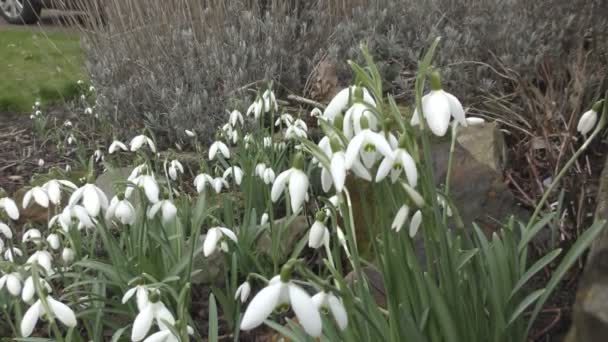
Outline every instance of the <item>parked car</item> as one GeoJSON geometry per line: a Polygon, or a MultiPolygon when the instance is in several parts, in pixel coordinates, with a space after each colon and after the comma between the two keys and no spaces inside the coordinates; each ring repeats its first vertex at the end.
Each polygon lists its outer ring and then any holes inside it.
{"type": "MultiPolygon", "coordinates": [[[[78,0],[0,0],[0,15],[8,22],[12,24],[32,24],[37,22],[40,17],[41,10],[45,8],[70,9],[78,9],[77,7],[78,0]]],[[[98,0],[92,0],[91,3],[94,1],[100,1],[98,0]]]]}

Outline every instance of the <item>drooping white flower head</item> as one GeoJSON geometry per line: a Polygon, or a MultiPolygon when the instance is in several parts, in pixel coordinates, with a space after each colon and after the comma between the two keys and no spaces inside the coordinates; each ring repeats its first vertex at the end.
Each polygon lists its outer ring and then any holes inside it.
{"type": "MultiPolygon", "coordinates": [[[[30,275],[24,282],[21,294],[22,300],[27,303],[31,303],[36,293],[36,288],[34,282],[34,278],[30,275]]],[[[39,287],[43,288],[48,293],[52,292],[52,289],[46,280],[42,278],[39,278],[39,287]]]]}
{"type": "Polygon", "coordinates": [[[95,217],[99,215],[101,208],[105,211],[108,207],[108,200],[104,192],[98,187],[92,183],[88,183],[83,186],[77,189],[71,196],[68,203],[68,206],[74,206],[82,200],[82,204],[90,216],[95,217]]]}
{"type": "Polygon", "coordinates": [[[128,151],[128,149],[126,145],[120,141],[116,140],[114,140],[109,147],[108,152],[110,154],[112,154],[116,152],[117,150],[128,151]]]}
{"type": "MultiPolygon", "coordinates": [[[[465,118],[465,113],[461,103],[455,96],[441,89],[441,84],[440,77],[438,72],[433,72],[430,77],[431,91],[422,97],[422,110],[428,126],[435,136],[444,136],[448,128],[452,116],[461,126],[467,126],[467,122],[465,118]]],[[[411,122],[411,126],[419,125],[420,121],[420,115],[417,107],[412,117],[411,122]]]]}
{"type": "Polygon", "coordinates": [[[275,174],[272,168],[266,168],[263,173],[261,177],[264,183],[264,184],[268,185],[272,184],[275,180],[275,174]]]}
{"type": "Polygon", "coordinates": [[[373,131],[377,131],[378,127],[378,121],[374,113],[364,104],[360,103],[356,103],[346,111],[344,118],[343,127],[343,132],[347,139],[352,139],[353,136],[361,132],[363,129],[368,128],[373,131]],[[362,127],[361,122],[363,121],[362,118],[365,118],[365,122],[367,122],[368,127],[362,127]]]}
{"type": "Polygon", "coordinates": [[[14,220],[18,220],[19,218],[19,211],[17,206],[15,202],[11,198],[5,197],[4,198],[0,198],[0,209],[3,209],[10,218],[14,220]]]}
{"type": "Polygon", "coordinates": [[[218,151],[220,152],[222,156],[226,159],[230,159],[230,151],[226,144],[221,141],[216,141],[210,146],[209,151],[209,160],[214,160],[218,151]]]}
{"type": "Polygon", "coordinates": [[[21,334],[25,337],[29,337],[32,333],[39,319],[44,315],[54,317],[69,328],[73,328],[77,326],[77,321],[73,310],[66,305],[56,300],[49,295],[45,298],[48,305],[48,312],[40,299],[37,300],[25,313],[21,322],[21,334]]]}
{"type": "Polygon", "coordinates": [[[290,281],[285,282],[280,279],[280,276],[275,276],[270,281],[266,287],[256,294],[250,303],[245,312],[240,326],[241,330],[250,330],[260,326],[274,310],[278,306],[284,304],[289,304],[292,308],[296,315],[299,323],[308,334],[314,337],[320,337],[322,330],[322,323],[320,314],[310,296],[301,287],[290,281]]]}
{"type": "Polygon", "coordinates": [[[0,291],[6,285],[8,291],[12,296],[17,297],[21,294],[22,286],[22,279],[21,275],[17,272],[11,272],[13,273],[4,274],[0,279],[0,291]]]}
{"type": "Polygon", "coordinates": [[[137,306],[139,311],[141,311],[148,305],[149,301],[148,293],[150,289],[144,285],[136,285],[125,292],[122,298],[122,303],[124,304],[128,301],[135,295],[136,299],[137,306]]]}
{"type": "Polygon", "coordinates": [[[237,123],[240,123],[241,127],[244,123],[244,120],[241,112],[237,110],[233,110],[230,114],[229,118],[229,122],[232,127],[236,127],[237,123]]]}
{"type": "Polygon", "coordinates": [[[60,180],[52,179],[43,184],[42,188],[46,193],[48,197],[49,201],[55,205],[59,205],[61,201],[61,190],[62,186],[69,189],[73,191],[78,188],[75,184],[70,181],[66,180],[60,180]]]}
{"type": "Polygon", "coordinates": [[[281,114],[275,121],[274,124],[275,126],[279,126],[282,124],[286,126],[289,126],[293,124],[294,120],[293,116],[287,113],[283,113],[285,114],[281,114]]]}
{"type": "Polygon", "coordinates": [[[169,176],[173,181],[177,180],[178,174],[182,174],[184,173],[184,169],[182,164],[177,160],[172,160],[169,164],[167,171],[169,176]]]}
{"type": "Polygon", "coordinates": [[[142,134],[135,137],[131,140],[130,145],[130,149],[133,153],[134,152],[138,150],[145,145],[147,145],[151,152],[156,153],[156,148],[154,143],[152,139],[142,134]]]}
{"type": "Polygon", "coordinates": [[[5,259],[11,261],[9,262],[14,262],[16,257],[20,257],[24,254],[23,253],[19,248],[14,247],[10,247],[6,249],[4,253],[4,257],[5,259]]]}
{"type": "Polygon", "coordinates": [[[24,243],[29,242],[35,242],[36,244],[40,243],[41,237],[41,233],[38,229],[32,228],[33,229],[29,229],[23,234],[22,239],[23,244],[24,243]]]}
{"type": "Polygon", "coordinates": [[[376,182],[380,182],[390,173],[391,182],[395,183],[402,172],[404,172],[409,184],[413,187],[417,186],[418,175],[416,165],[414,160],[406,150],[402,148],[397,148],[390,157],[384,157],[377,171],[376,178],[376,182]]]}
{"type": "Polygon", "coordinates": [[[51,275],[54,274],[54,270],[52,268],[52,261],[53,257],[48,251],[44,250],[38,250],[31,255],[27,260],[25,269],[29,269],[31,265],[36,264],[41,267],[45,270],[47,275],[51,275]]]}
{"type": "Polygon", "coordinates": [[[347,109],[349,105],[349,101],[353,102],[362,100],[365,103],[375,107],[376,105],[375,101],[366,88],[352,86],[347,88],[343,89],[337,93],[327,106],[323,113],[323,117],[333,123],[336,116],[341,113],[347,109]],[[357,94],[360,90],[362,94],[362,99],[356,99],[357,94]]]}
{"type": "MultiPolygon", "coordinates": [[[[7,239],[12,239],[13,235],[11,228],[6,224],[2,222],[0,222],[0,234],[4,235],[7,239]]],[[[0,247],[0,253],[2,249],[0,247]]]]}
{"type": "Polygon", "coordinates": [[[62,251],[61,257],[65,264],[71,264],[74,260],[76,256],[76,255],[75,251],[71,248],[67,247],[65,247],[62,251]]]}
{"type": "Polygon", "coordinates": [[[196,136],[196,134],[194,130],[187,130],[186,128],[185,133],[188,137],[192,137],[191,138],[196,136]]]}
{"type": "Polygon", "coordinates": [[[48,208],[49,202],[49,198],[47,192],[43,188],[39,186],[35,186],[26,192],[23,198],[22,206],[25,210],[30,204],[32,199],[40,206],[44,208],[48,208]]]}
{"type": "Polygon", "coordinates": [[[393,221],[391,225],[391,229],[397,231],[395,232],[399,232],[403,227],[408,217],[409,213],[409,207],[406,205],[402,205],[397,212],[393,221]]]}
{"type": "Polygon", "coordinates": [[[393,152],[389,144],[383,135],[372,131],[368,129],[364,129],[355,136],[350,142],[346,150],[345,159],[345,165],[347,169],[351,169],[356,160],[360,158],[367,169],[371,168],[380,155],[391,157],[393,156],[393,152]]]}
{"type": "Polygon", "coordinates": [[[250,294],[251,290],[251,286],[249,282],[245,281],[238,287],[235,293],[235,300],[240,299],[241,303],[245,303],[247,300],[250,294]]]}
{"type": "Polygon", "coordinates": [[[103,152],[101,150],[97,149],[98,150],[95,150],[93,155],[94,159],[95,162],[99,162],[104,160],[103,152]]]}
{"type": "Polygon", "coordinates": [[[161,218],[164,225],[172,221],[176,217],[177,213],[177,208],[170,200],[166,199],[167,200],[162,200],[156,203],[148,209],[147,214],[148,218],[151,219],[160,211],[161,213],[161,218]]]}
{"type": "Polygon", "coordinates": [[[323,309],[328,310],[334,318],[340,330],[346,329],[348,322],[348,316],[343,304],[341,300],[337,298],[334,294],[322,291],[316,294],[311,298],[318,310],[322,312],[323,309]]]}
{"type": "Polygon", "coordinates": [[[123,224],[131,225],[135,222],[136,216],[136,212],[133,206],[126,198],[120,199],[116,196],[114,196],[111,201],[105,215],[105,220],[109,221],[115,218],[123,224]]]}
{"type": "Polygon", "coordinates": [[[175,319],[173,315],[162,302],[158,301],[154,302],[150,301],[137,315],[133,324],[131,338],[132,341],[142,341],[146,336],[151,328],[154,320],[161,330],[167,329],[167,324],[173,326],[175,323],[175,319]]]}
{"type": "Polygon", "coordinates": [[[416,235],[422,222],[422,214],[420,210],[417,210],[412,217],[411,222],[410,220],[409,235],[412,238],[416,235]]]}
{"type": "Polygon", "coordinates": [[[323,222],[319,220],[315,220],[315,221],[311,227],[309,232],[308,247],[316,249],[324,245],[325,244],[329,244],[329,239],[330,235],[329,231],[327,227],[323,222]]]}
{"type": "Polygon", "coordinates": [[[595,126],[597,122],[598,118],[598,113],[594,109],[590,109],[583,114],[579,120],[577,126],[577,131],[583,135],[587,135],[595,126]]]}
{"type": "Polygon", "coordinates": [[[261,217],[260,224],[261,225],[263,226],[264,225],[268,223],[269,217],[268,213],[265,212],[261,217]]]}
{"type": "Polygon", "coordinates": [[[51,249],[56,250],[58,250],[61,246],[59,235],[55,234],[56,233],[52,233],[47,236],[46,240],[51,249]]]}
{"type": "Polygon", "coordinates": [[[307,192],[309,184],[309,181],[307,176],[300,167],[295,166],[283,172],[276,177],[271,190],[271,201],[276,202],[284,191],[288,185],[289,191],[291,208],[294,213],[299,211],[307,196],[307,192]]]}
{"type": "Polygon", "coordinates": [[[207,232],[203,245],[203,252],[205,257],[212,255],[217,249],[218,245],[222,245],[226,237],[236,243],[237,241],[237,237],[233,231],[227,228],[223,227],[211,227],[207,232]]]}
{"type": "Polygon", "coordinates": [[[66,206],[61,213],[52,217],[49,221],[48,227],[51,228],[58,222],[60,226],[65,232],[68,232],[70,227],[72,223],[72,219],[76,217],[78,224],[77,229],[80,230],[84,228],[90,229],[95,227],[96,221],[88,212],[83,206],[78,205],[66,206]]]}
{"type": "Polygon", "coordinates": [[[222,176],[223,179],[227,181],[228,177],[232,177],[234,173],[234,180],[237,185],[240,185],[242,181],[243,175],[243,173],[242,169],[238,166],[232,166],[227,168],[224,172],[222,176]]]}

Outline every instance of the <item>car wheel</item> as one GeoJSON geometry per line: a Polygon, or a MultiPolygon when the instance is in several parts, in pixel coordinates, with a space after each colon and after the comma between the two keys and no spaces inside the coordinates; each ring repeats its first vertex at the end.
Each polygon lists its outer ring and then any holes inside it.
{"type": "Polygon", "coordinates": [[[35,0],[0,0],[0,15],[8,22],[12,24],[31,24],[35,23],[39,20],[41,9],[41,5],[39,1],[35,0]]]}

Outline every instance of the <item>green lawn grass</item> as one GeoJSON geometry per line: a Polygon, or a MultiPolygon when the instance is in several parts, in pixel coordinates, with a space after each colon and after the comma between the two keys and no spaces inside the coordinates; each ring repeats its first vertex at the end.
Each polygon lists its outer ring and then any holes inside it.
{"type": "Polygon", "coordinates": [[[77,80],[84,78],[84,57],[80,46],[78,33],[54,30],[44,32],[38,29],[16,28],[0,28],[0,111],[25,112],[31,111],[33,103],[38,100],[45,105],[49,105],[72,98],[78,94],[77,80]]]}

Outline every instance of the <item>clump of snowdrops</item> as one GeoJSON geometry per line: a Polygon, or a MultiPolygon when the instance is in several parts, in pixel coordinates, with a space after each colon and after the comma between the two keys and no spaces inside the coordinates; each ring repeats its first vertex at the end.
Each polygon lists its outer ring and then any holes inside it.
{"type": "MultiPolygon", "coordinates": [[[[0,198],[0,230],[3,255],[0,300],[3,318],[14,337],[46,336],[69,341],[182,341],[218,338],[218,302],[231,340],[239,340],[244,331],[255,331],[265,325],[294,340],[363,341],[524,341],[534,320],[556,284],[604,226],[600,221],[588,229],[567,253],[544,288],[530,289],[526,282],[561,254],[557,249],[530,263],[527,245],[556,213],[541,214],[540,209],[569,167],[606,125],[608,107],[600,101],[581,118],[579,129],[587,140],[555,179],[528,222],[505,221],[504,228],[487,237],[478,227],[464,227],[450,198],[450,174],[439,184],[435,184],[430,152],[431,136],[449,136],[454,145],[459,126],[483,124],[483,120],[467,117],[459,100],[442,88],[439,70],[430,64],[438,39],[420,62],[415,85],[414,114],[409,118],[400,110],[392,96],[383,92],[381,78],[368,52],[363,48],[366,66],[351,63],[355,83],[338,93],[325,108],[299,114],[283,112],[271,88],[263,89],[248,109],[228,111],[227,123],[218,129],[216,139],[200,157],[200,173],[194,180],[195,193],[183,190],[184,167],[178,159],[161,159],[153,139],[143,130],[126,143],[116,140],[108,148],[105,163],[111,168],[113,155],[131,156],[136,166],[127,179],[115,180],[115,197],[108,198],[91,177],[79,185],[66,180],[51,180],[30,188],[20,204],[7,197],[0,198]],[[194,276],[203,271],[194,260],[219,256],[224,259],[225,270],[219,286],[214,286],[208,304],[209,322],[198,322],[193,314],[194,276]],[[23,235],[16,232],[20,209],[35,205],[48,208],[48,225],[28,226],[23,235]],[[381,272],[386,292],[386,306],[375,302],[363,268],[373,263],[381,272]],[[298,217],[306,218],[311,228],[294,246],[284,246],[282,237],[298,217]],[[303,115],[315,115],[322,137],[314,142],[303,115]],[[353,200],[359,200],[363,216],[353,213],[353,200]],[[424,255],[414,252],[416,240],[424,244],[424,255]],[[364,254],[360,234],[370,237],[364,254]],[[348,283],[344,277],[351,272],[357,281],[348,283]],[[258,242],[268,238],[271,244],[263,248],[258,242]],[[319,261],[311,268],[311,255],[319,261]],[[364,196],[352,196],[366,188],[364,196]]],[[[185,131],[190,138],[197,139],[197,132],[185,131]]]]}

